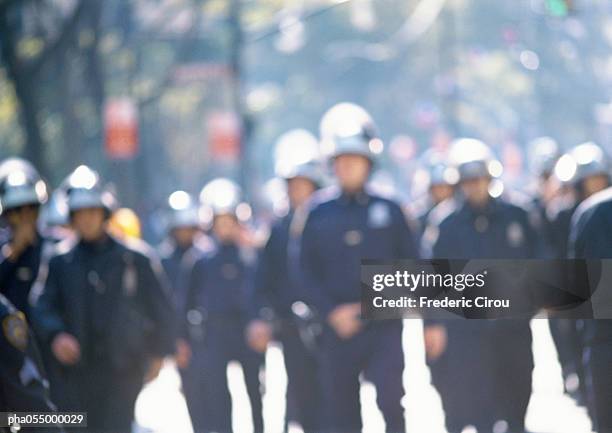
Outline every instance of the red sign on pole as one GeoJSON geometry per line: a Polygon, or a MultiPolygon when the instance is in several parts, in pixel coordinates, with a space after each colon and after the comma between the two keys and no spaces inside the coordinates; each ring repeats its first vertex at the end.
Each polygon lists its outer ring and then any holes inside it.
{"type": "Polygon", "coordinates": [[[104,109],[105,149],[107,156],[111,159],[116,159],[121,160],[132,159],[138,152],[139,145],[138,140],[138,114],[136,105],[130,97],[120,97],[107,100],[104,109]]]}
{"type": "Polygon", "coordinates": [[[233,161],[238,159],[240,155],[241,133],[242,130],[240,120],[236,113],[232,112],[214,112],[209,115],[207,119],[208,140],[210,152],[213,159],[220,160],[226,160],[233,161]]]}

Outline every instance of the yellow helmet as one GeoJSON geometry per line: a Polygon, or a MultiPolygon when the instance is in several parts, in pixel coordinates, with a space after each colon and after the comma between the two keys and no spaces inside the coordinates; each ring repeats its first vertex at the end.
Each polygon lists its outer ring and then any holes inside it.
{"type": "Polygon", "coordinates": [[[141,225],[140,220],[134,211],[128,208],[121,208],[114,212],[109,221],[109,225],[108,227],[111,234],[119,238],[141,238],[141,225]]]}

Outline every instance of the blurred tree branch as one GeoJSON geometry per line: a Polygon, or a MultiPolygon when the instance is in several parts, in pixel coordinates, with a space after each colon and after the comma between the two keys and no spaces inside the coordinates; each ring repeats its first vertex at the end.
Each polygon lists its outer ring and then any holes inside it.
{"type": "Polygon", "coordinates": [[[37,166],[43,175],[48,176],[49,168],[44,153],[43,140],[39,118],[39,102],[37,85],[39,76],[46,62],[63,49],[74,38],[77,25],[84,8],[85,1],[79,2],[70,17],[64,22],[59,31],[56,39],[46,45],[41,53],[34,59],[30,61],[21,58],[17,50],[20,36],[18,27],[15,22],[21,15],[27,2],[6,2],[0,3],[0,26],[3,30],[0,40],[0,46],[2,50],[2,61],[6,66],[8,76],[14,84],[15,92],[19,103],[20,117],[26,138],[24,156],[37,166]]]}

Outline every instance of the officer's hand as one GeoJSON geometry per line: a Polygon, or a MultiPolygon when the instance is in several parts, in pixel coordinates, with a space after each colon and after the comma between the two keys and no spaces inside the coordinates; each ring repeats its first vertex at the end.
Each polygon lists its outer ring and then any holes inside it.
{"type": "Polygon", "coordinates": [[[447,343],[447,333],[445,327],[441,325],[433,325],[431,326],[426,326],[424,330],[424,341],[427,358],[431,360],[435,360],[441,356],[446,349],[447,343]]]}
{"type": "Polygon", "coordinates": [[[175,360],[178,368],[183,369],[187,368],[190,362],[192,354],[190,346],[186,340],[182,339],[177,341],[176,348],[175,360]]]}
{"type": "Polygon", "coordinates": [[[362,322],[360,318],[361,310],[361,303],[352,303],[350,304],[343,304],[335,308],[328,316],[328,321],[339,337],[343,339],[347,339],[350,338],[360,331],[362,326],[362,322]]]}
{"type": "Polygon", "coordinates": [[[163,365],[163,357],[158,357],[151,359],[149,366],[144,379],[145,383],[150,382],[157,378],[161,369],[163,365]]]}
{"type": "Polygon", "coordinates": [[[54,355],[63,365],[75,365],[80,359],[81,354],[80,351],[80,346],[75,337],[67,333],[62,332],[53,339],[52,348],[54,355]]]}
{"type": "Polygon", "coordinates": [[[269,323],[262,320],[254,320],[248,324],[246,331],[246,338],[249,345],[253,350],[259,353],[264,353],[266,350],[269,343],[272,338],[272,328],[269,323]]]}

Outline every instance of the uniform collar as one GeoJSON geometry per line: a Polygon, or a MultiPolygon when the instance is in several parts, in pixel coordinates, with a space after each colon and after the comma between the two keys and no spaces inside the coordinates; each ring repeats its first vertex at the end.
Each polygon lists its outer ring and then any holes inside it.
{"type": "Polygon", "coordinates": [[[192,242],[192,245],[188,245],[187,247],[181,246],[176,242],[172,239],[172,254],[176,256],[181,256],[181,257],[194,246],[192,242]]]}
{"type": "Polygon", "coordinates": [[[364,206],[368,204],[371,198],[367,192],[366,193],[363,189],[355,193],[349,193],[345,191],[341,191],[338,201],[339,203],[345,205],[355,204],[359,205],[364,206]]]}
{"type": "Polygon", "coordinates": [[[105,234],[102,239],[92,242],[81,239],[79,240],[79,244],[83,250],[92,253],[101,253],[106,251],[112,248],[115,244],[115,240],[109,235],[105,234]]]}

